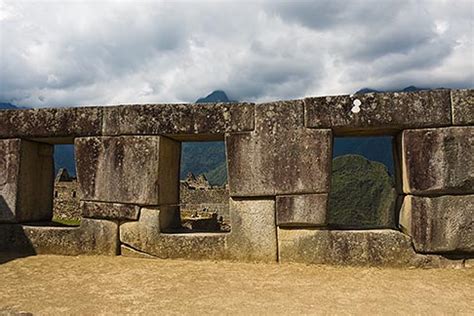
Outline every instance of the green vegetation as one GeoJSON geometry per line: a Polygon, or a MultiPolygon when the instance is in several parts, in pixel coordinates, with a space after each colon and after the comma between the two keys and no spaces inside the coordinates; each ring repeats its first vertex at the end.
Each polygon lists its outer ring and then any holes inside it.
{"type": "Polygon", "coordinates": [[[214,169],[206,173],[205,172],[206,177],[211,185],[216,185],[221,186],[226,184],[227,182],[227,168],[226,163],[225,161],[220,164],[214,169]]]}
{"type": "Polygon", "coordinates": [[[225,145],[223,141],[216,141],[214,142],[185,142],[182,144],[181,167],[180,178],[184,180],[190,171],[197,175],[205,173],[211,185],[224,185],[227,179],[227,172],[225,160],[225,145]]]}
{"type": "Polygon", "coordinates": [[[53,217],[52,222],[55,223],[62,225],[69,226],[79,226],[81,221],[80,219],[67,219],[55,217],[53,217]]]}
{"type": "Polygon", "coordinates": [[[328,220],[330,225],[345,227],[380,227],[387,226],[387,223],[393,224],[394,210],[394,206],[396,195],[394,188],[394,180],[389,174],[385,165],[381,163],[368,160],[362,156],[356,155],[346,155],[334,158],[332,167],[331,192],[329,202],[328,220]]]}

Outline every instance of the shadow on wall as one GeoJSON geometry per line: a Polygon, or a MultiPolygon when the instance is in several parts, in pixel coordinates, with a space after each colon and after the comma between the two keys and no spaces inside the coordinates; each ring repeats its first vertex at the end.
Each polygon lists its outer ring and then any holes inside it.
{"type": "MultiPolygon", "coordinates": [[[[26,257],[32,255],[36,255],[36,252],[31,242],[24,232],[22,225],[13,223],[0,223],[0,264],[1,264],[20,258],[26,257]]],[[[4,198],[3,195],[0,195],[0,213],[3,218],[14,218],[14,215],[4,198]]]]}

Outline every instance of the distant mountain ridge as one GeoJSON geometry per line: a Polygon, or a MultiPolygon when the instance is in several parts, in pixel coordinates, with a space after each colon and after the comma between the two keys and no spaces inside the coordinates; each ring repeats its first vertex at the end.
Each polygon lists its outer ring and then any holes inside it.
{"type": "Polygon", "coordinates": [[[20,109],[24,107],[18,107],[10,103],[0,102],[0,109],[20,109]]]}
{"type": "Polygon", "coordinates": [[[420,88],[412,85],[402,89],[388,90],[378,90],[370,88],[363,88],[355,92],[354,94],[374,93],[394,92],[413,92],[425,90],[430,90],[430,88],[420,88]]]}
{"type": "Polygon", "coordinates": [[[201,98],[200,98],[194,103],[209,103],[228,102],[238,102],[234,100],[230,100],[225,92],[221,90],[215,90],[205,97],[201,98]]]}

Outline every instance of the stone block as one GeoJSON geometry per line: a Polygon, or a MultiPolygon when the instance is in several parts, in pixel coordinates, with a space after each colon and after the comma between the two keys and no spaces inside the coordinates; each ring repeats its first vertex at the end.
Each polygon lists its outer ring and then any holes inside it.
{"type": "Polygon", "coordinates": [[[453,121],[453,125],[474,125],[474,89],[463,89],[461,90],[451,90],[452,113],[453,121]]]}
{"type": "Polygon", "coordinates": [[[120,227],[120,240],[124,245],[132,248],[140,252],[161,258],[207,259],[221,259],[225,258],[226,234],[210,233],[200,233],[172,234],[162,233],[160,226],[160,209],[142,208],[139,221],[123,223],[120,227]]]}
{"type": "Polygon", "coordinates": [[[169,136],[182,135],[194,135],[205,138],[210,134],[218,134],[223,136],[224,133],[231,132],[251,131],[254,127],[254,104],[246,103],[214,103],[210,104],[161,104],[127,105],[112,107],[108,108],[104,114],[104,135],[121,135],[125,134],[148,135],[165,135],[169,136]]]}
{"type": "Polygon", "coordinates": [[[230,210],[232,230],[228,238],[229,258],[241,261],[252,261],[275,262],[277,259],[277,245],[275,220],[275,201],[272,199],[230,199],[230,210]]]}
{"type": "Polygon", "coordinates": [[[102,131],[102,107],[76,107],[74,108],[47,108],[20,110],[4,110],[0,111],[0,138],[13,138],[18,137],[41,138],[61,138],[65,137],[70,138],[82,136],[92,136],[101,135],[102,131]]]}
{"type": "Polygon", "coordinates": [[[82,219],[80,227],[52,227],[12,224],[8,224],[0,225],[0,237],[0,250],[31,253],[36,254],[81,255],[79,254],[98,255],[116,255],[118,251],[118,225],[113,222],[104,220],[86,219],[82,219]],[[1,245],[2,239],[5,244],[1,245]]]}
{"type": "Polygon", "coordinates": [[[394,230],[346,230],[338,231],[311,229],[288,229],[278,228],[279,254],[279,261],[284,263],[293,262],[316,264],[352,265],[375,266],[409,266],[414,264],[414,260],[417,260],[417,256],[412,247],[410,237],[404,234],[394,230]]]}
{"type": "Polygon", "coordinates": [[[156,259],[157,257],[138,251],[128,246],[122,244],[120,248],[121,249],[121,253],[120,253],[122,256],[135,258],[146,259],[156,259]]]}
{"type": "Polygon", "coordinates": [[[140,210],[140,206],[129,204],[111,203],[95,202],[81,202],[82,216],[88,218],[108,219],[125,220],[138,220],[140,210]]]}
{"type": "Polygon", "coordinates": [[[8,140],[0,140],[0,222],[23,222],[45,220],[51,219],[52,215],[53,179],[54,175],[53,150],[52,145],[17,139],[10,139],[8,140]]]}
{"type": "Polygon", "coordinates": [[[78,183],[82,193],[82,200],[144,205],[177,204],[179,197],[179,181],[180,143],[164,137],[154,136],[120,136],[118,137],[99,137],[77,138],[75,142],[78,183]]]}
{"type": "Polygon", "coordinates": [[[330,166],[332,155],[332,137],[331,130],[323,130],[307,129],[303,127],[304,118],[303,103],[296,102],[277,102],[256,105],[256,114],[255,131],[251,133],[229,134],[226,139],[230,195],[235,197],[258,196],[271,196],[279,194],[290,194],[321,193],[328,192],[330,179],[330,166]]]}
{"type": "Polygon", "coordinates": [[[414,246],[416,251],[424,253],[445,253],[449,252],[470,253],[474,253],[474,195],[457,195],[455,196],[425,197],[409,196],[405,197],[400,214],[400,218],[399,222],[402,230],[412,237],[414,246]]]}
{"type": "Polygon", "coordinates": [[[296,195],[276,196],[277,225],[282,226],[325,226],[327,223],[328,194],[308,194],[304,195],[296,195]]]}
{"type": "Polygon", "coordinates": [[[474,193],[474,159],[472,159],[472,153],[474,153],[474,127],[451,127],[446,128],[411,130],[405,130],[402,134],[402,166],[403,190],[405,193],[418,195],[437,194],[467,194],[474,193]]]}
{"type": "Polygon", "coordinates": [[[306,114],[305,123],[307,127],[316,128],[333,128],[338,134],[359,134],[364,132],[375,133],[381,133],[394,132],[402,129],[444,126],[451,124],[450,95],[450,90],[432,90],[404,93],[376,93],[308,98],[304,99],[306,114]]]}

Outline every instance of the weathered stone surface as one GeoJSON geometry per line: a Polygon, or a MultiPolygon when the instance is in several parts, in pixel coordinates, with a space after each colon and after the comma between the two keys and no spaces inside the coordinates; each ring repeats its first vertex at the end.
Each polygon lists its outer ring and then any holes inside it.
{"type": "Polygon", "coordinates": [[[327,224],[327,218],[328,194],[308,194],[304,195],[298,195],[276,196],[277,225],[282,226],[323,226],[327,224]]]}
{"type": "Polygon", "coordinates": [[[157,257],[138,251],[128,246],[122,244],[120,248],[121,250],[121,255],[127,257],[139,258],[146,259],[156,259],[157,257]]]}
{"type": "Polygon", "coordinates": [[[188,234],[167,234],[161,232],[160,223],[160,210],[147,208],[142,208],[139,221],[123,223],[120,227],[120,241],[126,245],[136,250],[161,258],[209,259],[221,259],[225,257],[226,238],[226,234],[206,233],[188,234]]]}
{"type": "Polygon", "coordinates": [[[223,134],[227,132],[232,132],[251,131],[254,127],[254,104],[246,103],[233,104],[231,103],[218,103],[216,104],[157,104],[135,105],[126,105],[107,108],[104,115],[104,135],[142,134],[151,135],[185,135],[202,134],[201,136],[205,138],[207,134],[223,134]]]}
{"type": "Polygon", "coordinates": [[[82,216],[88,218],[116,219],[121,220],[138,220],[140,210],[140,206],[129,204],[111,203],[95,202],[81,202],[82,216]]]}
{"type": "Polygon", "coordinates": [[[16,212],[18,190],[20,174],[20,152],[21,140],[17,139],[11,139],[9,140],[1,140],[0,143],[0,222],[14,221],[16,212]]]}
{"type": "Polygon", "coordinates": [[[412,265],[417,267],[430,268],[458,269],[466,268],[464,263],[465,259],[451,259],[438,255],[427,255],[417,254],[413,261],[412,265]]]}
{"type": "Polygon", "coordinates": [[[180,143],[167,138],[156,136],[122,136],[118,137],[99,137],[77,138],[75,142],[77,171],[78,180],[83,200],[109,202],[138,204],[143,205],[176,204],[179,199],[179,181],[180,143]]]}
{"type": "Polygon", "coordinates": [[[323,193],[329,191],[329,183],[330,165],[332,154],[331,130],[321,130],[307,129],[303,127],[304,115],[302,102],[276,102],[256,105],[256,119],[255,132],[250,133],[230,134],[226,138],[230,195],[235,197],[256,196],[271,196],[279,194],[323,193]]]}
{"type": "Polygon", "coordinates": [[[451,125],[450,100],[450,90],[432,90],[404,93],[372,93],[353,95],[332,96],[312,98],[308,98],[304,100],[306,112],[306,126],[314,128],[332,128],[338,133],[360,133],[366,131],[383,133],[409,128],[433,127],[451,125]]]}
{"type": "Polygon", "coordinates": [[[347,230],[337,231],[310,229],[286,229],[278,228],[279,252],[279,261],[284,263],[289,262],[294,262],[320,264],[353,265],[378,266],[405,266],[416,265],[416,260],[418,260],[411,244],[410,238],[402,233],[394,230],[371,230],[353,231],[347,230]]]}
{"type": "Polygon", "coordinates": [[[452,110],[453,122],[454,125],[474,125],[474,89],[464,89],[460,90],[452,90],[451,93],[452,110]]]}
{"type": "Polygon", "coordinates": [[[118,231],[117,224],[113,222],[104,220],[82,219],[80,227],[55,227],[31,226],[16,224],[6,224],[0,225],[0,250],[41,254],[77,255],[81,254],[98,255],[116,255],[118,251],[118,231]]]}
{"type": "Polygon", "coordinates": [[[48,108],[21,110],[4,110],[0,111],[0,138],[27,137],[39,137],[50,138],[71,137],[101,135],[102,131],[102,108],[98,107],[78,107],[74,108],[48,108]]]}
{"type": "Polygon", "coordinates": [[[417,195],[432,194],[465,194],[474,193],[474,159],[472,159],[472,153],[474,153],[474,127],[452,127],[448,128],[429,129],[411,130],[404,130],[402,136],[402,162],[403,192],[417,195]]]}
{"type": "Polygon", "coordinates": [[[53,159],[53,148],[51,145],[17,139],[10,139],[8,140],[0,140],[0,222],[21,222],[43,220],[49,220],[52,216],[52,202],[54,170],[53,159]]]}
{"type": "Polygon", "coordinates": [[[412,237],[416,251],[426,253],[461,252],[474,252],[474,195],[456,196],[424,197],[410,196],[405,197],[400,214],[400,225],[403,231],[412,237]]]}
{"type": "Polygon", "coordinates": [[[230,205],[231,223],[232,229],[228,238],[229,258],[243,261],[256,261],[273,262],[277,260],[277,246],[275,220],[275,201],[272,199],[230,199],[230,205]]]}

